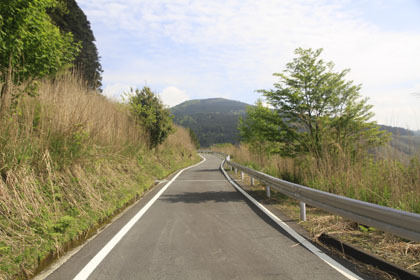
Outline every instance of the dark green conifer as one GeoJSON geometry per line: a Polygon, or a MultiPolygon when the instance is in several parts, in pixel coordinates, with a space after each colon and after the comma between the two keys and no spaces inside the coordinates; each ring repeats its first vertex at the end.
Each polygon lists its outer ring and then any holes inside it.
{"type": "Polygon", "coordinates": [[[99,60],[100,58],[95,43],[95,38],[91,29],[90,23],[84,13],[78,5],[75,0],[61,0],[61,4],[60,7],[50,10],[49,14],[55,24],[59,27],[62,32],[71,32],[74,36],[74,41],[81,42],[81,50],[74,63],[77,70],[79,70],[82,77],[92,89],[100,89],[101,85],[102,77],[101,75],[103,71],[99,60]]]}

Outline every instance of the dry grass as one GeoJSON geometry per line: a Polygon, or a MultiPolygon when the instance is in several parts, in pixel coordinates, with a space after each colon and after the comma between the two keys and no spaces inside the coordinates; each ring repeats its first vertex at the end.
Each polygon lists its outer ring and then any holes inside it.
{"type": "Polygon", "coordinates": [[[82,141],[89,145],[93,144],[105,147],[111,146],[115,149],[124,147],[128,144],[136,146],[145,142],[145,134],[131,118],[125,106],[111,101],[94,91],[87,91],[82,83],[72,76],[64,76],[54,82],[42,82],[37,98],[26,97],[22,99],[14,114],[2,120],[1,133],[3,140],[7,140],[9,146],[19,146],[25,140],[31,140],[32,144],[38,144],[43,150],[50,149],[56,139],[54,137],[62,137],[69,143],[70,139],[82,141]]]}
{"type": "Polygon", "coordinates": [[[83,84],[72,76],[64,76],[53,82],[45,81],[40,88],[38,97],[24,97],[13,113],[0,120],[0,279],[28,278],[48,254],[61,255],[68,241],[82,239],[88,230],[100,223],[143,194],[156,178],[161,178],[178,169],[198,160],[186,130],[179,127],[158,150],[148,150],[146,135],[141,127],[132,119],[126,106],[110,101],[95,92],[87,91],[83,84]]]}
{"type": "Polygon", "coordinates": [[[247,145],[234,146],[227,145],[212,148],[216,151],[232,154],[234,160],[258,170],[283,179],[332,193],[402,210],[420,214],[420,154],[411,158],[407,164],[391,159],[381,159],[375,160],[367,157],[351,163],[344,160],[335,160],[327,157],[318,169],[314,161],[309,156],[297,158],[283,158],[277,155],[268,156],[252,153],[247,145]]]}

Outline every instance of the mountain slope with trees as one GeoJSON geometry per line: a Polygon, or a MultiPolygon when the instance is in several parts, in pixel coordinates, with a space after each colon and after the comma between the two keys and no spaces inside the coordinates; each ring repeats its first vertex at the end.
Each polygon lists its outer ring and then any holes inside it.
{"type": "Polygon", "coordinates": [[[190,129],[196,134],[201,147],[209,147],[214,144],[225,143],[230,143],[235,144],[239,143],[239,137],[238,126],[239,118],[244,116],[246,112],[246,108],[251,105],[242,102],[219,98],[213,98],[209,99],[195,100],[186,101],[169,109],[174,116],[174,121],[175,123],[190,129]]]}

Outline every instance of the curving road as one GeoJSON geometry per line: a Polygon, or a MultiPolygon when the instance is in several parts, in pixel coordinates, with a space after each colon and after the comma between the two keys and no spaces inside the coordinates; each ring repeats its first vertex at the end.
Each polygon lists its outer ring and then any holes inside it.
{"type": "Polygon", "coordinates": [[[211,155],[206,155],[206,161],[181,173],[144,214],[105,255],[92,261],[110,240],[115,240],[115,235],[149,202],[164,187],[162,183],[115,222],[85,246],[51,274],[46,279],[72,279],[78,275],[79,279],[195,279],[335,279],[348,279],[299,244],[285,233],[264,214],[251,203],[230,184],[219,170],[221,160],[211,155]],[[81,273],[88,263],[92,272],[81,273]]]}

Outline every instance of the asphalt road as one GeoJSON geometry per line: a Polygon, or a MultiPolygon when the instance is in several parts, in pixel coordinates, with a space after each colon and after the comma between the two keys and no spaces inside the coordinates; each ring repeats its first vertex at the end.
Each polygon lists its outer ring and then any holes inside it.
{"type": "MultiPolygon", "coordinates": [[[[211,155],[206,155],[207,160],[202,164],[184,171],[166,190],[122,238],[96,267],[87,279],[195,279],[332,279],[347,279],[312,253],[300,245],[284,232],[241,194],[235,190],[219,170],[221,160],[211,155]]],[[[51,274],[47,279],[73,279],[85,266],[113,237],[163,186],[159,186],[124,215],[80,250],[65,263],[51,274]]]]}

